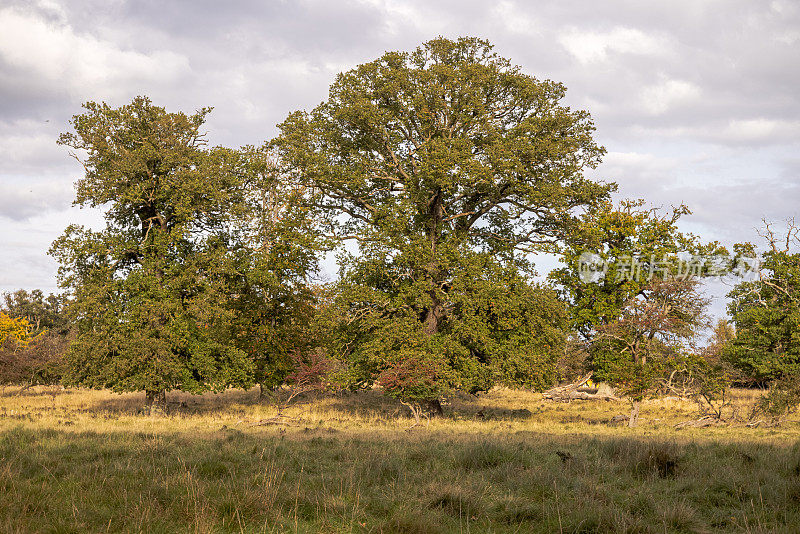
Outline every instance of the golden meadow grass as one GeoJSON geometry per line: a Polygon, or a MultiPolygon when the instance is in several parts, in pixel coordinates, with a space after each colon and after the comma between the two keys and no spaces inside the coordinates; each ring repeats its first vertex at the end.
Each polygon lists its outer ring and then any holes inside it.
{"type": "MultiPolygon", "coordinates": [[[[697,417],[695,404],[681,399],[658,399],[644,404],[639,429],[606,425],[610,417],[628,411],[625,402],[592,402],[552,403],[531,392],[497,389],[479,397],[459,396],[445,406],[445,415],[409,432],[412,420],[405,409],[375,391],[313,399],[301,399],[284,412],[292,417],[289,425],[253,425],[277,414],[275,404],[258,404],[256,391],[231,391],[218,395],[169,394],[170,415],[152,417],[139,415],[143,394],[118,395],[105,391],[7,388],[0,397],[0,530],[4,532],[712,532],[800,532],[800,427],[796,418],[777,428],[749,428],[739,425],[675,430],[675,423],[697,417]]],[[[755,399],[753,392],[738,391],[736,401],[744,412],[755,399]]]]}

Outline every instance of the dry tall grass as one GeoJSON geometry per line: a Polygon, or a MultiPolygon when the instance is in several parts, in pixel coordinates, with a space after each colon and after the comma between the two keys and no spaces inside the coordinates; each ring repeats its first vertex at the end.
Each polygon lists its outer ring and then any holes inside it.
{"type": "MultiPolygon", "coordinates": [[[[286,410],[282,424],[262,424],[277,414],[275,405],[257,403],[257,392],[231,391],[218,395],[169,394],[170,414],[154,417],[139,415],[143,394],[116,395],[105,391],[7,388],[0,397],[0,530],[7,532],[729,532],[792,532],[800,523],[800,426],[794,419],[777,428],[748,428],[741,424],[675,430],[674,424],[697,416],[695,404],[673,397],[644,403],[638,429],[607,425],[612,416],[627,412],[626,403],[578,401],[567,404],[549,402],[530,392],[497,389],[479,397],[460,396],[445,406],[445,415],[407,433],[412,420],[405,409],[374,391],[299,401],[286,410]]],[[[750,392],[739,391],[734,398],[744,411],[755,399],[750,392]]]]}

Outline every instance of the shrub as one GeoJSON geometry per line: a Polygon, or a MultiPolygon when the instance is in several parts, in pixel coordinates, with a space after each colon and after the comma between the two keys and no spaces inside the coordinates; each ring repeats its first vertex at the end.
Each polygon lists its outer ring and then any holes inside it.
{"type": "Polygon", "coordinates": [[[440,373],[435,364],[418,356],[412,355],[407,358],[398,360],[379,375],[377,382],[384,390],[387,395],[397,399],[411,410],[412,414],[415,418],[415,425],[419,424],[424,405],[438,402],[439,398],[443,392],[440,378],[440,373]]]}
{"type": "Polygon", "coordinates": [[[29,386],[36,385],[47,385],[59,383],[63,375],[63,360],[69,341],[68,337],[50,332],[45,332],[29,340],[21,342],[8,337],[0,347],[0,384],[6,385],[17,384],[29,386]]]}
{"type": "Polygon", "coordinates": [[[800,381],[796,378],[784,378],[773,383],[767,393],[762,396],[756,403],[750,416],[751,420],[755,419],[759,416],[764,416],[768,418],[772,424],[780,424],[787,415],[795,412],[800,404],[800,381]]]}

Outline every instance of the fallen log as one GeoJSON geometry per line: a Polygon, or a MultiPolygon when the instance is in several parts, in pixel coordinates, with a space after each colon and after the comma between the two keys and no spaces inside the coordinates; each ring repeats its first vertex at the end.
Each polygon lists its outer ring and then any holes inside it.
{"type": "Polygon", "coordinates": [[[249,427],[272,425],[300,426],[296,416],[290,416],[280,412],[274,416],[256,421],[241,420],[239,423],[247,423],[248,428],[249,427]]]}
{"type": "Polygon", "coordinates": [[[573,400],[620,400],[614,394],[612,389],[608,387],[584,387],[587,382],[591,379],[594,373],[590,373],[577,381],[569,384],[553,388],[544,392],[543,397],[547,399],[566,402],[573,400]]]}
{"type": "Polygon", "coordinates": [[[609,426],[613,426],[626,424],[629,420],[629,416],[620,414],[612,417],[607,423],[609,426]]]}
{"type": "Polygon", "coordinates": [[[673,426],[677,429],[684,428],[703,428],[715,425],[721,424],[723,422],[715,416],[705,416],[698,419],[681,422],[673,426]]]}

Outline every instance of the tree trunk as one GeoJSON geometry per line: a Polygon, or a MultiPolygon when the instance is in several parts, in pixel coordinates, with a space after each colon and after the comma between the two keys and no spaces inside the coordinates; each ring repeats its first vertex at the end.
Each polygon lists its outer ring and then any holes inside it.
{"type": "Polygon", "coordinates": [[[159,413],[166,413],[166,390],[146,390],[146,401],[145,410],[150,415],[155,415],[159,413]]]}
{"type": "Polygon", "coordinates": [[[633,400],[632,403],[632,407],[629,419],[628,426],[631,427],[635,427],[637,423],[638,419],[641,402],[640,400],[633,400]]]}
{"type": "Polygon", "coordinates": [[[259,393],[258,402],[263,402],[273,398],[273,394],[277,388],[267,386],[263,384],[259,383],[259,393]]]}
{"type": "Polygon", "coordinates": [[[436,334],[439,330],[439,324],[441,319],[444,314],[444,309],[438,301],[434,294],[433,299],[433,303],[431,307],[428,311],[425,320],[425,328],[424,330],[426,334],[431,335],[436,334]]]}
{"type": "Polygon", "coordinates": [[[427,266],[428,275],[433,286],[429,293],[431,300],[431,305],[425,318],[425,332],[429,335],[433,335],[439,331],[439,324],[444,314],[444,308],[437,295],[438,283],[441,278],[440,266],[436,260],[439,226],[444,215],[442,203],[442,191],[439,187],[435,194],[428,202],[428,216],[430,220],[428,231],[428,238],[430,242],[431,250],[431,261],[427,266]]]}
{"type": "Polygon", "coordinates": [[[439,399],[425,401],[425,406],[426,410],[430,415],[434,415],[439,416],[443,415],[443,409],[441,403],[439,399]]]}
{"type": "Polygon", "coordinates": [[[422,410],[420,406],[413,402],[405,402],[401,400],[401,404],[409,408],[415,420],[414,424],[407,430],[409,430],[419,425],[421,421],[422,410]]]}

